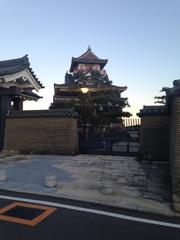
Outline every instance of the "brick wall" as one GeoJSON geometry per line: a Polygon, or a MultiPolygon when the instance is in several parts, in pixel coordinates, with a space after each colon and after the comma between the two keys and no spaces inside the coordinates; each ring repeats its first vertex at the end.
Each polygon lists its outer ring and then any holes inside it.
{"type": "Polygon", "coordinates": [[[168,161],[169,157],[169,149],[170,135],[169,137],[170,120],[169,116],[142,116],[141,121],[140,143],[140,151],[145,159],[149,160],[164,161],[168,161]]]}
{"type": "Polygon", "coordinates": [[[4,151],[17,151],[22,153],[47,154],[74,154],[78,153],[79,149],[78,137],[77,120],[76,118],[64,118],[56,117],[58,118],[49,117],[31,118],[7,118],[6,121],[5,134],[4,147],[4,151]]]}
{"type": "Polygon", "coordinates": [[[171,113],[171,133],[170,156],[171,176],[172,182],[173,200],[174,210],[180,212],[180,98],[179,96],[175,96],[172,98],[171,113]]]}

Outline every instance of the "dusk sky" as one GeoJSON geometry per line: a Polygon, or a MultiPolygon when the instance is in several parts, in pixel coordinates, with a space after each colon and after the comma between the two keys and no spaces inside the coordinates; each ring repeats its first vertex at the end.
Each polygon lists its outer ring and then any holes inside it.
{"type": "Polygon", "coordinates": [[[33,70],[45,87],[45,90],[40,90],[39,95],[43,96],[43,99],[37,102],[30,102],[25,104],[26,109],[47,109],[53,99],[53,87],[54,83],[63,83],[65,72],[70,69],[71,57],[77,57],[86,51],[89,44],[96,55],[101,58],[108,58],[108,63],[105,68],[114,85],[129,87],[121,96],[128,97],[131,107],[127,110],[135,114],[144,105],[151,105],[154,101],[154,96],[159,95],[162,87],[171,87],[173,80],[180,78],[180,0],[153,0],[149,1],[145,0],[93,0],[89,1],[77,0],[76,1],[70,0],[0,0],[0,60],[18,58],[28,54],[33,70]]]}

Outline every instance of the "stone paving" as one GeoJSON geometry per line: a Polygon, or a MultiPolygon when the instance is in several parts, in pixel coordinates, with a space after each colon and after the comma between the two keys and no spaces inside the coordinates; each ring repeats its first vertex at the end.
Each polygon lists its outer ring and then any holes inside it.
{"type": "Polygon", "coordinates": [[[92,155],[63,156],[41,155],[26,155],[6,156],[2,154],[0,160],[0,169],[6,169],[8,177],[6,181],[0,182],[0,189],[4,189],[42,194],[69,198],[104,204],[114,206],[169,215],[173,215],[173,211],[171,209],[171,197],[168,173],[168,165],[164,163],[153,163],[137,160],[133,157],[112,156],[92,155]],[[57,186],[53,188],[48,188],[44,186],[45,180],[45,176],[48,174],[55,174],[57,178],[57,186]]]}

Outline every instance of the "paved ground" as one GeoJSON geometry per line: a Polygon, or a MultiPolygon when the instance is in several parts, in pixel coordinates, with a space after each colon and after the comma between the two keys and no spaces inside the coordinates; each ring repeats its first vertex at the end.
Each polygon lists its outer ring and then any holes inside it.
{"type": "Polygon", "coordinates": [[[22,219],[35,219],[37,216],[32,217],[31,211],[24,210],[24,214],[18,212],[18,215],[13,220],[8,218],[2,219],[2,215],[7,217],[7,211],[0,215],[0,239],[7,240],[29,240],[36,239],[41,240],[64,239],[68,240],[72,239],[85,240],[83,239],[106,240],[112,239],[114,240],[125,239],[130,240],[134,239],[143,240],[161,240],[159,239],[168,240],[179,240],[180,230],[180,219],[176,218],[155,215],[116,208],[104,206],[96,204],[89,204],[82,202],[74,201],[51,197],[27,194],[23,194],[7,192],[2,191],[0,197],[0,207],[1,211],[6,207],[13,204],[27,204],[31,203],[35,208],[40,206],[47,207],[52,207],[57,208],[51,214],[41,220],[33,226],[27,225],[27,223],[22,219]],[[18,220],[23,220],[20,224],[18,220]]]}
{"type": "Polygon", "coordinates": [[[107,156],[93,155],[63,156],[49,156],[32,155],[26,156],[22,155],[12,156],[9,157],[1,155],[0,164],[0,169],[7,169],[8,180],[0,183],[0,189],[4,189],[36,193],[69,198],[115,206],[131,209],[159,213],[169,215],[173,215],[171,208],[170,190],[168,186],[169,179],[168,176],[168,168],[167,164],[153,163],[138,161],[133,157],[107,156]],[[44,185],[45,176],[50,173],[57,175],[57,188],[46,188],[44,185]]]}

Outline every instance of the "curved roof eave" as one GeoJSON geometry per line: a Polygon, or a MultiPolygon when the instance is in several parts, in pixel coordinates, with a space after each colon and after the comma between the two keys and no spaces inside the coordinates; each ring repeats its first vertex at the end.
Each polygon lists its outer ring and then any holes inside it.
{"type": "Polygon", "coordinates": [[[39,81],[34,72],[30,66],[30,64],[29,60],[28,55],[26,55],[21,58],[12,59],[8,60],[0,61],[0,77],[2,77],[4,78],[8,76],[15,75],[25,70],[26,71],[28,71],[31,76],[31,79],[33,79],[35,83],[38,87],[38,89],[44,88],[44,87],[40,81],[39,81]]]}

